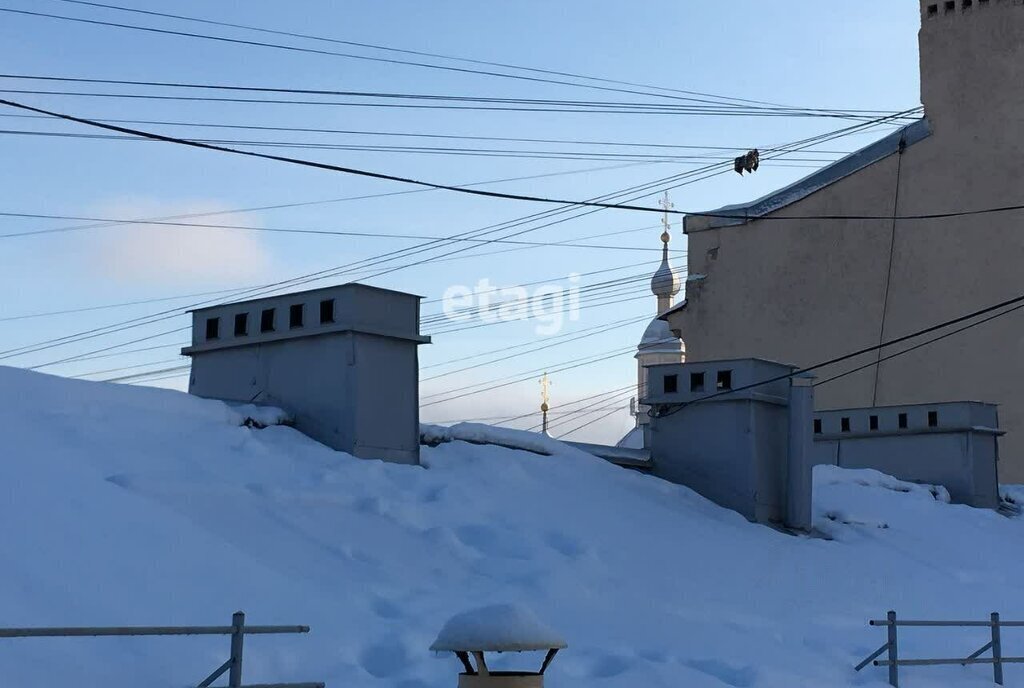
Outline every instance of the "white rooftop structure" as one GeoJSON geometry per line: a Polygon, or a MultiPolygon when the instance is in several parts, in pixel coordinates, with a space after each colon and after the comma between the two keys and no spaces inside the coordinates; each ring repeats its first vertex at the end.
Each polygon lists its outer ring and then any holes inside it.
{"type": "Polygon", "coordinates": [[[637,401],[646,395],[647,367],[655,365],[685,362],[685,346],[683,341],[672,332],[667,322],[660,317],[672,308],[675,296],[681,291],[682,283],[678,273],[671,265],[668,246],[671,240],[670,225],[667,211],[672,207],[666,194],[660,203],[666,212],[662,221],[663,231],[661,235],[662,249],[662,260],[650,283],[651,291],[658,301],[655,315],[644,331],[634,356],[637,361],[637,395],[631,408],[636,420],[635,428],[616,445],[621,447],[644,448],[647,444],[642,432],[648,423],[647,409],[637,401]]]}

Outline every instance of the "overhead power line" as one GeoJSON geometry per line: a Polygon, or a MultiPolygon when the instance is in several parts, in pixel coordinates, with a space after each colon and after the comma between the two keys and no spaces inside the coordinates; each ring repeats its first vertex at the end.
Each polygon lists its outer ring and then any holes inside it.
{"type": "MultiPolygon", "coordinates": [[[[104,336],[125,330],[150,324],[176,316],[181,310],[173,309],[146,317],[129,320],[100,328],[96,328],[53,340],[49,340],[25,347],[0,353],[0,357],[6,358],[56,346],[60,346],[90,338],[104,336]]],[[[815,145],[820,142],[846,135],[885,122],[885,117],[877,123],[852,125],[836,131],[802,140],[779,148],[778,155],[783,155],[792,150],[799,150],[801,146],[815,145]]],[[[293,279],[265,285],[261,288],[265,291],[269,289],[277,290],[286,285],[295,285],[310,281],[315,281],[335,274],[335,270],[323,270],[293,279]]],[[[383,255],[384,258],[416,253],[427,250],[438,242],[428,242],[424,244],[383,255]]],[[[519,219],[515,223],[521,223],[533,219],[552,216],[572,209],[566,207],[559,210],[549,210],[519,219]]],[[[625,191],[661,186],[662,189],[673,177],[632,188],[625,191]]],[[[104,352],[135,343],[134,340],[109,346],[98,351],[104,352]]],[[[52,365],[78,359],[75,357],[68,357],[42,365],[52,365]]],[[[484,229],[491,231],[509,225],[509,223],[500,223],[484,229]]],[[[578,213],[575,217],[579,217],[599,211],[601,209],[590,209],[582,213],[578,213]]],[[[452,236],[456,238],[484,230],[473,230],[452,236]]],[[[525,231],[531,231],[572,218],[567,218],[525,231]]],[[[350,269],[366,262],[362,261],[341,267],[350,269]]],[[[685,173],[673,178],[678,180],[694,173],[685,173]]],[[[189,308],[203,306],[204,302],[189,305],[189,308]]],[[[415,265],[426,261],[419,261],[407,265],[415,265]]],[[[250,288],[249,295],[258,290],[250,288]]],[[[87,352],[86,356],[98,352],[87,352]]],[[[712,168],[722,166],[708,166],[712,168]]],[[[713,174],[720,174],[723,170],[713,174]]],[[[427,260],[439,259],[435,257],[427,260]]]]}
{"type": "MultiPolygon", "coordinates": [[[[300,150],[335,151],[468,157],[553,160],[610,161],[661,164],[695,164],[709,160],[734,161],[733,157],[711,154],[692,155],[635,153],[613,153],[598,151],[575,151],[506,149],[373,145],[308,142],[191,138],[194,142],[262,148],[278,148],[300,150]]],[[[0,135],[71,139],[157,143],[150,139],[125,135],[0,129],[0,135]]],[[[804,157],[800,158],[788,158],[785,163],[771,162],[773,167],[817,167],[835,160],[831,157],[804,157]]]]}
{"type": "Polygon", "coordinates": [[[143,363],[113,368],[85,373],[69,376],[73,379],[85,379],[97,375],[123,371],[158,365],[165,365],[169,363],[180,362],[183,358],[180,356],[172,359],[166,359],[147,363],[143,363]]]}
{"type": "MultiPolygon", "coordinates": [[[[229,294],[247,290],[254,287],[238,287],[225,289],[136,300],[98,305],[47,311],[24,313],[12,316],[0,317],[0,322],[5,322],[39,318],[121,308],[212,295],[229,294]]],[[[579,278],[641,266],[654,264],[650,261],[644,261],[621,266],[582,273],[578,273],[579,278]]],[[[582,240],[624,233],[642,231],[659,227],[661,225],[653,225],[645,227],[606,233],[577,238],[582,240]]],[[[567,276],[559,276],[536,282],[545,283],[565,278],[567,276]]],[[[423,301],[423,305],[441,301],[441,298],[423,301]]],[[[524,283],[512,287],[530,286],[535,283],[524,283]]],[[[132,223],[146,223],[146,220],[133,220],[132,223]]]]}
{"type": "MultiPolygon", "coordinates": [[[[826,367],[878,350],[898,344],[958,323],[978,317],[982,314],[1001,309],[1013,304],[1017,305],[979,320],[888,355],[879,359],[814,383],[815,387],[830,383],[879,364],[906,354],[1014,312],[1024,309],[1024,295],[953,320],[886,342],[874,347],[849,354],[775,378],[755,383],[731,390],[720,392],[682,404],[665,415],[670,415],[694,403],[703,402],[715,397],[754,388],[826,367]]],[[[617,407],[593,420],[578,426],[560,435],[563,438],[592,425],[618,412],[622,407],[617,407]]],[[[603,410],[591,408],[592,413],[603,410]]]]}
{"type": "MultiPolygon", "coordinates": [[[[603,394],[593,404],[575,409],[569,409],[564,405],[556,405],[551,408],[560,411],[557,419],[548,423],[548,431],[574,422],[578,418],[597,412],[611,408],[608,404],[613,404],[615,409],[622,409],[622,401],[627,401],[636,393],[636,384],[634,383],[624,388],[603,394]]],[[[543,429],[543,421],[528,427],[527,431],[534,431],[543,429]]]]}
{"type": "Polygon", "coordinates": [[[621,411],[623,407],[618,407],[611,410],[597,418],[575,427],[559,435],[559,439],[563,439],[573,434],[578,431],[595,424],[621,411]]]}
{"type": "Polygon", "coordinates": [[[127,382],[127,384],[138,385],[136,384],[151,383],[184,377],[188,377],[191,373],[187,371],[178,372],[156,377],[152,377],[134,381],[127,382]]]}
{"type": "MultiPolygon", "coordinates": [[[[0,358],[8,358],[111,334],[151,324],[177,316],[184,310],[176,308],[33,344],[0,352],[0,358]]],[[[778,156],[885,124],[891,118],[881,118],[876,122],[856,124],[774,148],[765,157],[778,156]]],[[[258,288],[244,290],[243,294],[251,297],[254,293],[274,291],[327,278],[368,265],[368,259],[264,285],[258,288]]],[[[654,188],[656,192],[693,182],[700,169],[673,176],[606,195],[606,198],[633,192],[648,196],[654,188]],[[689,178],[691,182],[679,181],[689,178]]],[[[562,214],[572,210],[570,205],[559,209],[547,210],[508,222],[452,235],[449,239],[494,232],[504,228],[562,214]]],[[[430,241],[411,247],[382,254],[371,260],[386,261],[430,250],[445,242],[430,241]]],[[[573,216],[517,232],[521,234],[600,211],[600,209],[588,209],[573,216]]],[[[449,253],[420,260],[391,269],[400,269],[448,257],[449,253]]],[[[732,166],[710,165],[705,170],[719,170],[707,174],[704,178],[725,172],[732,166]]],[[[130,341],[108,346],[103,351],[113,350],[134,343],[130,341]]],[[[185,308],[196,308],[218,301],[208,301],[191,304],[185,308]]],[[[49,365],[75,359],[71,357],[42,365],[49,365]]],[[[89,352],[81,355],[90,355],[97,352],[89,352]]]]}
{"type": "MultiPolygon", "coordinates": [[[[620,393],[627,389],[631,390],[635,388],[636,384],[632,383],[623,387],[613,390],[608,390],[595,394],[563,403],[557,405],[559,409],[566,409],[577,404],[601,398],[601,400],[594,403],[601,404],[605,403],[603,398],[613,394],[620,393]]],[[[535,409],[523,414],[507,418],[501,421],[500,425],[502,425],[540,414],[539,410],[535,409]]],[[[529,429],[540,428],[542,424],[538,424],[529,429]]]]}
{"type": "Polygon", "coordinates": [[[40,75],[0,74],[0,79],[147,87],[179,90],[282,95],[334,96],[361,100],[302,100],[247,96],[176,95],[130,92],[62,91],[19,88],[0,89],[4,93],[77,97],[233,103],[431,109],[502,110],[524,112],[570,112],[610,114],[654,114],[781,117],[818,117],[867,120],[896,113],[889,111],[865,110],[824,111],[812,109],[759,106],[730,106],[622,101],[593,101],[546,98],[534,98],[322,89],[269,86],[247,86],[226,84],[87,78],[40,75]],[[367,98],[384,102],[365,102],[367,98]]]}
{"type": "Polygon", "coordinates": [[[1002,312],[998,312],[983,319],[942,334],[915,345],[887,355],[868,363],[819,381],[815,381],[813,386],[817,387],[830,383],[866,369],[877,366],[884,362],[911,352],[960,333],[964,331],[1020,310],[1024,309],[1024,304],[1020,304],[1002,312]]]}
{"type": "MultiPolygon", "coordinates": [[[[518,347],[504,347],[467,358],[472,358],[494,353],[504,353],[500,357],[426,377],[421,378],[421,382],[426,382],[506,361],[518,357],[535,353],[539,351],[560,346],[594,336],[598,336],[630,325],[634,325],[646,321],[648,317],[644,316],[604,324],[573,333],[575,336],[542,345],[537,345],[533,342],[528,342],[534,347],[517,353],[508,353],[518,347]]],[[[439,363],[432,366],[421,366],[420,371],[430,367],[436,367],[439,363]]],[[[459,361],[464,361],[469,359],[460,357],[459,361]]]]}
{"type": "MultiPolygon", "coordinates": [[[[8,358],[81,341],[96,338],[174,318],[187,310],[217,303],[217,299],[194,302],[183,308],[175,308],[93,329],[0,352],[0,359],[8,358]]],[[[318,271],[236,292],[232,298],[244,296],[251,298],[259,294],[296,286],[383,262],[399,257],[403,257],[429,250],[445,242],[428,241],[421,244],[379,255],[371,259],[357,261],[337,267],[318,271]]],[[[550,209],[508,222],[499,223],[482,228],[459,233],[451,236],[446,241],[450,241],[467,236],[494,232],[506,227],[529,222],[539,218],[551,217],[572,209],[567,207],[559,209],[550,209]]],[[[70,357],[42,365],[50,365],[75,359],[70,357]]],[[[130,341],[106,347],[112,349],[135,342],[130,341]]],[[[641,185],[628,190],[646,186],[641,185]]]]}
{"type": "MultiPolygon", "coordinates": [[[[39,230],[40,233],[52,233],[85,230],[116,226],[128,222],[140,224],[177,220],[240,214],[312,206],[430,192],[435,189],[423,188],[405,190],[319,200],[278,204],[213,211],[131,219],[119,219],[102,223],[69,226],[39,230]]],[[[645,163],[631,163],[585,168],[581,169],[481,181],[460,185],[468,187],[563,176],[628,168],[649,164],[645,163]]]]}
{"type": "Polygon", "coordinates": [[[562,205],[710,217],[730,219],[805,220],[891,220],[934,219],[1002,212],[1023,209],[1024,205],[1018,205],[958,212],[893,216],[889,215],[816,215],[782,217],[776,216],[750,217],[735,213],[715,213],[665,209],[652,207],[594,201],[558,199],[468,188],[432,182],[309,160],[236,149],[215,144],[205,143],[107,124],[87,119],[34,107],[0,98],[0,104],[94,127],[190,147],[270,160],[330,171],[402,183],[472,195],[502,199],[562,205]]]}
{"type": "MultiPolygon", "coordinates": [[[[374,44],[318,36],[309,34],[270,29],[240,24],[145,10],[83,0],[58,0],[71,4],[89,6],[172,19],[290,37],[411,55],[441,59],[557,76],[670,92],[693,96],[767,105],[779,105],[775,103],[720,95],[703,92],[597,77],[576,73],[461,57],[374,44]]],[[[581,83],[572,85],[587,87],[581,83]]]]}
{"type": "MultiPolygon", "coordinates": [[[[178,373],[187,374],[190,368],[190,364],[185,364],[142,373],[132,374],[103,379],[101,382],[113,383],[120,382],[125,382],[133,380],[139,380],[154,375],[163,375],[169,373],[178,373]]],[[[179,375],[166,376],[169,377],[176,377],[179,375]]],[[[162,377],[159,379],[168,379],[162,377]]],[[[151,382],[156,380],[147,380],[151,382]]]]}
{"type": "MultiPolygon", "coordinates": [[[[209,90],[307,95],[369,97],[380,98],[423,99],[516,104],[639,107],[692,109],[708,107],[701,106],[623,101],[597,101],[489,96],[467,96],[447,94],[405,93],[332,89],[303,88],[276,86],[262,86],[146,80],[136,80],[0,73],[1,79],[72,83],[97,84],[197,90],[209,90]]],[[[743,111],[794,112],[811,114],[828,113],[847,113],[870,118],[895,114],[891,111],[847,109],[826,110],[807,108],[776,106],[731,105],[727,110],[743,111]]]]}
{"type": "MultiPolygon", "coordinates": [[[[697,177],[702,170],[692,171],[668,179],[615,194],[590,200],[607,200],[613,197],[621,198],[626,192],[638,192],[625,201],[628,203],[650,195],[649,190],[652,186],[660,186],[659,191],[671,189],[724,173],[733,166],[710,165],[704,169],[709,172],[702,177],[697,177]],[[684,182],[678,181],[685,177],[689,179],[684,182]]],[[[854,125],[832,132],[812,137],[773,149],[767,149],[761,159],[769,159],[782,156],[825,141],[885,123],[891,118],[881,118],[876,122],[854,125]]],[[[383,275],[396,270],[426,262],[438,261],[440,257],[433,257],[382,271],[370,277],[383,275]]],[[[559,220],[555,222],[524,230],[512,235],[506,235],[506,238],[533,231],[565,220],[559,220]]],[[[604,208],[586,208],[574,216],[581,217],[600,211],[604,208]]],[[[568,205],[561,209],[550,211],[553,215],[573,210],[568,205]]],[[[475,249],[469,248],[461,248],[443,255],[442,257],[475,249]]]]}
{"type": "MultiPolygon", "coordinates": [[[[190,341],[180,341],[174,343],[124,350],[125,351],[110,352],[89,356],[76,357],[75,362],[90,360],[95,360],[143,352],[174,348],[179,349],[189,345],[190,341]]],[[[40,369],[47,366],[33,366],[32,369],[40,369]]]]}
{"type": "MultiPolygon", "coordinates": [[[[722,108],[652,105],[640,103],[603,103],[560,101],[541,102],[522,99],[512,99],[404,94],[383,94],[351,96],[358,98],[373,98],[375,101],[351,100],[338,101],[196,95],[168,95],[119,92],[72,91],[4,88],[0,93],[100,99],[116,99],[238,104],[306,106],[492,112],[585,114],[727,117],[823,118],[870,121],[879,116],[896,113],[872,112],[861,114],[846,113],[824,114],[811,112],[783,110],[722,108]],[[429,102],[411,102],[418,100],[429,102]]],[[[907,119],[904,115],[896,119],[907,119]]]]}
{"type": "MultiPolygon", "coordinates": [[[[10,217],[83,221],[113,225],[147,225],[161,227],[196,228],[264,233],[277,233],[386,239],[427,240],[444,240],[445,237],[411,234],[402,234],[383,232],[365,232],[285,227],[266,227],[185,222],[126,220],[100,217],[44,214],[20,213],[0,211],[0,217],[10,217]]],[[[662,252],[660,248],[650,247],[627,247],[615,245],[587,244],[568,242],[537,242],[499,239],[493,240],[466,238],[456,241],[471,243],[492,243],[531,246],[566,247],[592,249],[607,249],[621,251],[662,252]]],[[[61,231],[44,229],[21,232],[0,234],[0,239],[45,235],[61,231]]]]}
{"type": "MultiPolygon", "coordinates": [[[[429,182],[388,174],[301,159],[243,150],[212,144],[198,142],[144,131],[106,124],[87,119],[26,105],[5,99],[0,99],[0,104],[98,128],[196,148],[270,160],[330,171],[383,180],[397,182],[479,196],[562,205],[592,207],[662,213],[667,212],[659,208],[584,201],[545,198],[521,194],[513,194],[460,187],[452,185],[429,182]]],[[[681,211],[666,211],[676,214],[683,214],[681,211]]]]}
{"type": "MultiPolygon", "coordinates": [[[[429,325],[446,322],[460,322],[475,318],[484,319],[493,314],[514,311],[529,311],[533,306],[554,300],[556,295],[545,293],[493,301],[485,306],[471,306],[434,313],[421,315],[421,325],[429,325]]],[[[636,294],[640,285],[650,281],[651,277],[650,273],[639,273],[586,285],[578,285],[574,286],[573,302],[579,304],[595,297],[618,295],[618,292],[636,294]]],[[[556,300],[563,301],[568,298],[559,293],[556,300]]],[[[496,289],[491,295],[497,295],[500,290],[496,289]]]]}
{"type": "Polygon", "coordinates": [[[503,388],[533,379],[537,375],[544,372],[556,373],[591,365],[609,360],[635,350],[632,346],[586,357],[581,361],[578,357],[554,364],[476,384],[433,394],[422,397],[423,400],[432,400],[420,404],[421,409],[427,407],[460,399],[503,388]]]}
{"type": "MultiPolygon", "coordinates": [[[[509,285],[495,285],[495,289],[516,289],[564,281],[574,277],[578,279],[611,273],[644,266],[657,266],[661,261],[649,260],[583,272],[560,273],[556,275],[521,283],[509,285]]],[[[444,296],[421,301],[421,305],[427,305],[444,302],[444,296]]],[[[580,284],[581,287],[592,286],[580,284]]]]}
{"type": "MultiPolygon", "coordinates": [[[[972,328],[984,323],[1018,310],[1009,307],[1024,303],[1024,294],[998,303],[875,345],[869,346],[792,372],[727,390],[720,391],[686,402],[659,404],[674,409],[661,415],[671,415],[690,405],[703,402],[726,395],[733,394],[802,375],[846,361],[869,353],[873,353],[938,331],[956,325],[973,320],[997,311],[1004,311],[993,317],[989,317],[961,328],[955,332],[949,333],[949,336],[972,328]]],[[[902,355],[921,347],[916,346],[895,353],[887,358],[891,359],[902,355]]],[[[944,337],[937,337],[931,341],[937,341],[944,337]]],[[[872,361],[870,365],[875,365],[880,361],[872,361]]]]}
{"type": "MultiPolygon", "coordinates": [[[[114,124],[134,124],[181,127],[248,130],[298,133],[332,134],[375,137],[413,138],[520,143],[537,143],[567,145],[588,145],[597,146],[712,151],[745,152],[757,146],[739,145],[734,146],[593,140],[587,139],[564,139],[442,134],[414,132],[377,131],[305,127],[234,124],[107,118],[92,118],[100,122],[114,124]]],[[[6,113],[0,117],[22,119],[49,120],[49,116],[6,113]]],[[[847,155],[852,151],[828,150],[814,150],[816,154],[847,155]]]]}
{"type": "MultiPolygon", "coordinates": [[[[986,323],[1024,309],[1024,294],[1004,301],[888,341],[821,362],[789,373],[739,387],[721,391],[686,402],[659,405],[673,409],[659,414],[663,417],[674,414],[693,404],[752,389],[832,366],[871,353],[907,342],[961,323],[967,324],[872,361],[814,383],[816,387],[830,383],[879,364],[885,361],[891,360],[986,323]],[[983,314],[988,316],[977,321],[983,314]]],[[[563,434],[559,437],[565,437],[613,414],[615,410],[563,434]]],[[[611,390],[591,398],[612,395],[617,390],[611,390]]]]}
{"type": "Polygon", "coordinates": [[[307,53],[446,71],[584,88],[595,90],[653,96],[667,99],[706,102],[743,103],[777,106],[777,104],[692,91],[654,87],[575,74],[466,59],[342,40],[230,23],[172,14],[141,10],[114,5],[72,0],[61,0],[69,3],[186,21],[334,43],[449,60],[455,60],[524,71],[644,88],[650,88],[682,94],[678,95],[579,83],[571,81],[441,65],[306,48],[297,46],[238,39],[221,36],[170,30],[144,26],[95,20],[22,10],[0,8],[1,11],[30,16],[154,33],[294,52],[307,53]]]}
{"type": "MultiPolygon", "coordinates": [[[[597,298],[588,301],[579,306],[576,310],[580,311],[607,306],[633,302],[650,299],[650,295],[635,295],[622,298],[611,298],[623,295],[619,294],[604,295],[604,300],[597,298]]],[[[451,327],[447,329],[431,331],[426,333],[433,337],[493,326],[515,322],[525,322],[522,320],[496,320],[492,322],[482,322],[460,326],[451,327]]],[[[556,311],[546,311],[544,315],[565,315],[574,312],[572,308],[566,307],[556,311]]],[[[632,290],[624,293],[636,293],[632,290]]]]}

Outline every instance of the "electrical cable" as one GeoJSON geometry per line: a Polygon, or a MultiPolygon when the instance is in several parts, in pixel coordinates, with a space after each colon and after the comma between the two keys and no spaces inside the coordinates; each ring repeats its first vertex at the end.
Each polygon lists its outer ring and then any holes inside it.
{"type": "MultiPolygon", "coordinates": [[[[179,309],[172,310],[126,321],[78,333],[53,340],[48,340],[24,347],[0,353],[0,358],[6,358],[12,355],[20,355],[44,348],[62,345],[86,338],[108,335],[121,330],[144,325],[174,316],[180,313],[179,309]],[[165,317],[159,317],[168,313],[165,317]]],[[[835,138],[866,130],[871,127],[886,123],[889,118],[880,118],[877,122],[857,124],[834,131],[812,137],[778,148],[778,155],[783,155],[790,151],[797,150],[799,146],[808,147],[835,138]]],[[[281,285],[289,285],[300,284],[302,280],[312,281],[333,273],[333,269],[328,269],[288,280],[264,285],[265,289],[285,288],[281,285]]],[[[403,254],[408,255],[409,251],[421,252],[433,246],[437,242],[427,242],[426,244],[395,252],[391,252],[391,257],[403,254]]],[[[523,222],[533,219],[570,210],[571,206],[560,210],[546,211],[522,218],[518,222],[523,222]]],[[[129,344],[131,342],[112,345],[108,350],[129,344]]],[[[451,237],[456,238],[473,233],[467,232],[451,237]]],[[[678,179],[695,173],[690,172],[676,177],[678,179]]],[[[653,184],[663,183],[667,180],[661,180],[653,184]]],[[[202,301],[192,307],[203,305],[202,301]]],[[[501,227],[504,223],[491,227],[501,227]]],[[[350,267],[357,263],[342,267],[350,267]]],[[[585,214],[597,211],[592,210],[585,214]]],[[[473,230],[478,232],[483,230],[473,230]]],[[[717,166],[708,166],[712,168],[717,166]]]]}
{"type": "MultiPolygon", "coordinates": [[[[963,322],[969,321],[987,314],[1024,302],[1023,294],[989,306],[881,343],[863,348],[807,367],[801,368],[790,373],[731,389],[719,391],[707,396],[686,402],[660,403],[659,406],[672,408],[672,410],[658,415],[662,417],[671,415],[693,404],[751,389],[776,382],[789,379],[854,358],[902,343],[963,322]]],[[[987,318],[962,328],[950,334],[961,332],[995,318],[987,318]]],[[[889,356],[889,360],[914,349],[907,349],[889,356]]],[[[1018,309],[1010,309],[994,317],[1001,317],[1018,309]]],[[[873,361],[871,365],[878,363],[873,361]]]]}

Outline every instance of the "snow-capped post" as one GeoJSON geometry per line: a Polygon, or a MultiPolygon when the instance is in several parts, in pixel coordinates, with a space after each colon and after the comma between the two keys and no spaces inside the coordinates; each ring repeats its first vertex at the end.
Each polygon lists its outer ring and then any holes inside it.
{"type": "Polygon", "coordinates": [[[516,605],[495,605],[475,609],[455,615],[444,625],[430,648],[433,651],[454,653],[466,670],[459,674],[458,688],[543,688],[544,674],[557,652],[567,647],[566,642],[537,618],[531,611],[516,605]],[[547,651],[539,671],[490,671],[484,656],[485,652],[529,652],[547,651]],[[472,655],[475,664],[470,661],[472,655]]]}
{"type": "Polygon", "coordinates": [[[788,411],[788,451],[786,473],[786,525],[791,528],[804,531],[810,531],[812,522],[813,465],[812,461],[813,445],[813,416],[814,412],[813,375],[794,375],[790,380],[788,411]]]}

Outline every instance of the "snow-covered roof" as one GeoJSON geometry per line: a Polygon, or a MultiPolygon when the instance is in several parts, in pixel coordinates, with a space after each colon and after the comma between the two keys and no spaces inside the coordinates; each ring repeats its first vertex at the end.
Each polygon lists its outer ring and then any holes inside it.
{"type": "MultiPolygon", "coordinates": [[[[260,681],[316,679],[333,686],[454,686],[454,665],[424,651],[445,619],[466,607],[497,601],[530,605],[580,650],[547,672],[557,688],[647,688],[726,685],[863,687],[867,678],[885,680],[884,668],[866,676],[852,672],[853,649],[885,642],[865,621],[894,605],[901,615],[986,619],[995,599],[1005,619],[1024,618],[1019,570],[1024,559],[1024,520],[947,503],[943,493],[873,474],[818,465],[814,472],[815,526],[828,540],[784,536],[715,505],[687,488],[610,465],[563,444],[555,457],[457,441],[423,449],[421,467],[362,460],[317,444],[289,427],[245,428],[240,413],[222,403],[167,390],[68,379],[0,366],[0,385],[10,401],[0,413],[0,484],[12,486],[0,499],[2,530],[0,601],[6,625],[227,624],[234,609],[245,609],[252,623],[305,624],[315,629],[309,636],[259,646],[260,681]],[[823,638],[846,653],[830,654],[804,638],[823,638]],[[797,641],[781,643],[764,628],[797,641]],[[325,604],[325,591],[360,591],[335,595],[325,604]]],[[[185,685],[212,670],[208,653],[182,653],[177,642],[155,642],[143,653],[130,644],[68,640],[69,662],[53,662],[54,644],[27,640],[2,658],[0,685],[132,685],[157,671],[165,685],[185,685]]],[[[920,676],[934,688],[982,685],[985,676],[954,671],[920,676]]],[[[1024,503],[1024,488],[1004,487],[1004,493],[1024,503]]]]}
{"type": "Polygon", "coordinates": [[[634,427],[616,443],[616,447],[622,448],[639,449],[643,449],[644,445],[643,428],[639,427],[634,427]]]}
{"type": "Polygon", "coordinates": [[[559,649],[567,647],[565,640],[541,621],[532,611],[519,605],[503,604],[473,609],[456,615],[445,624],[429,649],[433,651],[469,652],[474,651],[514,652],[559,649]]]}
{"type": "Polygon", "coordinates": [[[927,118],[922,118],[786,187],[748,203],[725,206],[715,210],[687,215],[684,219],[684,231],[687,233],[743,224],[750,220],[762,217],[794,203],[897,152],[902,141],[904,146],[910,146],[930,136],[931,126],[927,118]]]}

